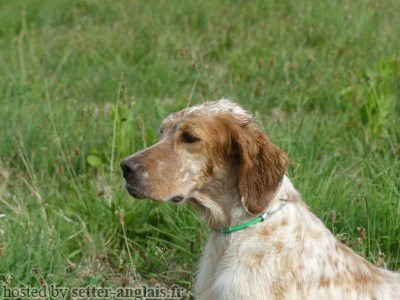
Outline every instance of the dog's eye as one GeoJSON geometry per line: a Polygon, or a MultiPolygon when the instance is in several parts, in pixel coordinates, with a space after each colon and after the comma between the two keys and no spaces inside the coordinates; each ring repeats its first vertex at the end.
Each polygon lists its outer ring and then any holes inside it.
{"type": "Polygon", "coordinates": [[[193,143],[198,141],[201,140],[197,137],[188,132],[183,132],[182,136],[181,137],[182,141],[185,143],[193,143]]]}
{"type": "Polygon", "coordinates": [[[162,127],[160,127],[159,132],[160,135],[162,136],[164,132],[164,128],[162,127]]]}

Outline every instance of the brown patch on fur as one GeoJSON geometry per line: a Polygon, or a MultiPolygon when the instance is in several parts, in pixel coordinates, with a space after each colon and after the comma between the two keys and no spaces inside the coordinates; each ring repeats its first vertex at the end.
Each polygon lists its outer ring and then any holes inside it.
{"type": "Polygon", "coordinates": [[[303,264],[298,264],[297,270],[300,272],[304,271],[305,268],[303,264]]]}
{"type": "Polygon", "coordinates": [[[319,284],[318,282],[319,287],[324,288],[328,287],[331,283],[330,279],[326,278],[328,277],[322,276],[320,279],[319,284]]]}
{"type": "Polygon", "coordinates": [[[335,277],[333,281],[333,285],[336,286],[343,286],[347,284],[349,284],[348,278],[347,280],[345,277],[335,277]]]}
{"type": "Polygon", "coordinates": [[[260,235],[267,236],[271,236],[277,229],[277,227],[275,226],[262,226],[262,228],[260,228],[260,232],[259,230],[260,235]]]}
{"type": "Polygon", "coordinates": [[[282,220],[280,225],[283,226],[287,226],[288,225],[288,221],[285,219],[282,220]]]}
{"type": "Polygon", "coordinates": [[[263,262],[265,258],[265,252],[261,249],[260,249],[253,251],[249,251],[244,255],[240,255],[240,261],[246,268],[253,269],[259,267],[263,262]]]}
{"type": "Polygon", "coordinates": [[[299,242],[303,239],[302,238],[301,232],[299,227],[297,227],[294,231],[296,237],[296,241],[299,242]]]}
{"type": "Polygon", "coordinates": [[[338,261],[331,256],[328,256],[328,260],[331,266],[335,268],[336,270],[338,266],[338,261]]]}
{"type": "Polygon", "coordinates": [[[284,299],[287,293],[288,287],[288,283],[283,280],[276,280],[276,281],[271,283],[271,290],[270,290],[272,298],[270,299],[276,299],[276,300],[280,299],[284,299]]]}
{"type": "Polygon", "coordinates": [[[281,252],[284,246],[284,244],[282,242],[278,241],[277,241],[273,243],[273,245],[275,249],[278,253],[281,252]]]}
{"type": "Polygon", "coordinates": [[[379,282],[378,278],[375,276],[373,276],[373,273],[368,273],[364,271],[357,271],[359,272],[354,272],[353,275],[356,282],[362,284],[362,285],[367,284],[378,284],[379,282]]]}
{"type": "Polygon", "coordinates": [[[337,244],[337,249],[342,251],[344,254],[345,255],[347,256],[352,254],[352,251],[345,245],[339,242],[337,244]]]}
{"type": "Polygon", "coordinates": [[[211,162],[208,162],[206,166],[206,169],[204,173],[204,177],[207,178],[211,178],[215,176],[214,170],[213,166],[211,162]]]}
{"type": "Polygon", "coordinates": [[[252,253],[253,262],[253,266],[259,266],[262,262],[264,259],[264,252],[254,252],[256,253],[252,253]]]}

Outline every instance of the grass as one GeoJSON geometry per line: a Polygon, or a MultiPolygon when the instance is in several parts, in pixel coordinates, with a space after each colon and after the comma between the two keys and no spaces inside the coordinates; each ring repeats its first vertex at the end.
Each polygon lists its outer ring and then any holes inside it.
{"type": "Polygon", "coordinates": [[[372,262],[400,271],[400,36],[398,2],[389,0],[340,2],[324,1],[201,1],[193,2],[171,1],[2,1],[0,6],[0,279],[14,286],[39,285],[41,280],[63,286],[108,285],[129,285],[138,280],[191,287],[197,262],[207,237],[207,230],[193,210],[185,206],[134,200],[124,191],[118,164],[123,157],[155,142],[158,124],[168,113],[205,100],[231,96],[258,116],[271,139],[288,153],[292,163],[288,173],[310,207],[338,237],[372,262]]]}

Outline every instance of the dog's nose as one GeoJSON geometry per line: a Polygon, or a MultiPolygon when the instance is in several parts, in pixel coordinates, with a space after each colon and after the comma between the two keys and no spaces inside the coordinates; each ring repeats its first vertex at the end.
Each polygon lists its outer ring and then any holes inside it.
{"type": "Polygon", "coordinates": [[[126,159],[122,161],[120,165],[123,172],[123,177],[126,179],[128,179],[128,177],[134,177],[134,176],[136,172],[139,168],[140,166],[137,162],[132,159],[126,159]]]}

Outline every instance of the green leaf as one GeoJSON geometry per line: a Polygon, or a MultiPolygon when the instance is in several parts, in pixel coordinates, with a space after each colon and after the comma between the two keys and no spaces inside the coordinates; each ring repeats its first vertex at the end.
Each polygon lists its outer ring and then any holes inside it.
{"type": "Polygon", "coordinates": [[[97,167],[103,164],[102,160],[98,157],[94,155],[89,155],[87,158],[87,162],[88,162],[90,166],[95,167],[97,167]]]}

